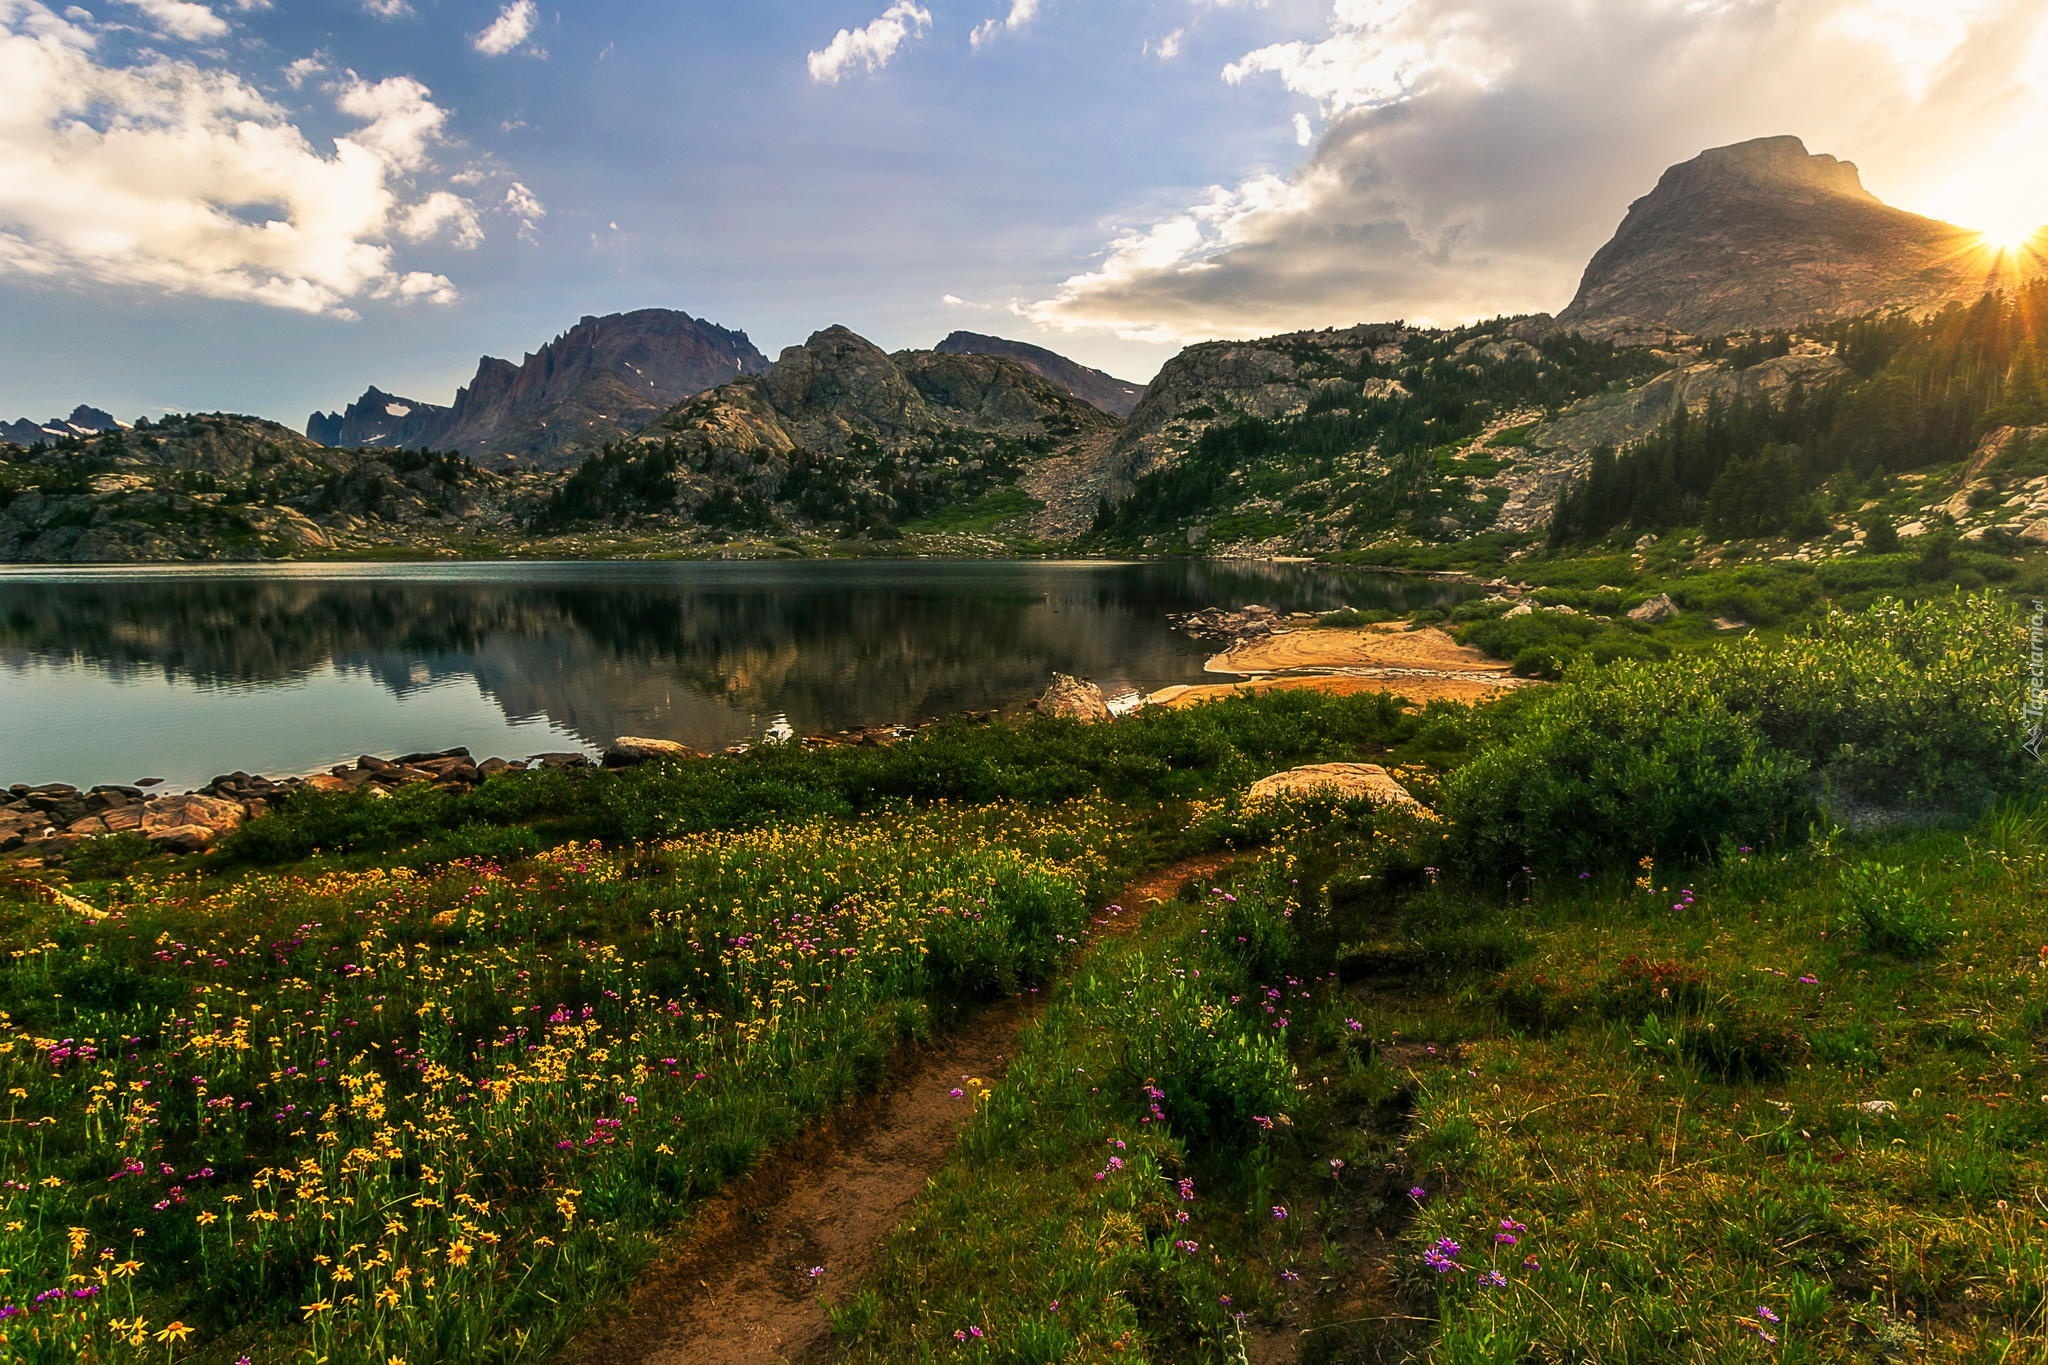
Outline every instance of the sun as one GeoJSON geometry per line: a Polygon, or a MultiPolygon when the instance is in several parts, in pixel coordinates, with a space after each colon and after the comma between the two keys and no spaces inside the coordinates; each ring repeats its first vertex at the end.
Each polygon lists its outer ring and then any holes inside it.
{"type": "Polygon", "coordinates": [[[2016,221],[1980,228],[1979,246],[1987,252],[2000,255],[2015,255],[2030,251],[2039,251],[2048,246],[2048,225],[2036,224],[2023,224],[2016,221]]]}

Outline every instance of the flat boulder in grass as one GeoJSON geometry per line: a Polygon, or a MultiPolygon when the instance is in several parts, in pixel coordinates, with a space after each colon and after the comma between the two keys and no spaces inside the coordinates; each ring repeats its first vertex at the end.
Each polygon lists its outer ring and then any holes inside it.
{"type": "Polygon", "coordinates": [[[221,836],[238,827],[247,818],[244,808],[237,802],[193,793],[152,798],[143,808],[140,831],[152,843],[178,851],[194,851],[205,848],[221,836]]]}
{"type": "Polygon", "coordinates": [[[653,738],[621,736],[608,748],[603,757],[604,766],[611,768],[628,767],[655,761],[674,762],[704,759],[709,756],[701,751],[677,742],[653,738]]]}
{"type": "Polygon", "coordinates": [[[1041,714],[1068,718],[1087,723],[1107,722],[1114,718],[1106,697],[1097,685],[1069,675],[1055,672],[1050,685],[1037,704],[1041,714]]]}
{"type": "Polygon", "coordinates": [[[1254,804],[1315,796],[1322,796],[1341,800],[1364,799],[1376,805],[1406,806],[1421,809],[1420,803],[1380,765],[1357,763],[1332,763],[1303,766],[1261,779],[1250,788],[1246,799],[1254,804]]]}
{"type": "Polygon", "coordinates": [[[1679,614],[1678,606],[1668,593],[1660,593],[1627,612],[1627,618],[1632,621],[1649,624],[1655,624],[1669,621],[1679,614]]]}

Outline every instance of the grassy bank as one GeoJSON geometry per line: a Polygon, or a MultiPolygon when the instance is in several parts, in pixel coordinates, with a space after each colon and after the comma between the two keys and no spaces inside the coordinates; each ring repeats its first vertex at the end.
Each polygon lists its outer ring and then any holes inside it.
{"type": "Polygon", "coordinates": [[[1313,1360],[2042,1359],[2048,1069],[2039,896],[2048,830],[2018,712],[2024,632],[2000,599],[1952,597],[1829,616],[1806,628],[1593,670],[1483,709],[1281,691],[1088,727],[1058,721],[942,726],[889,748],[788,749],[617,773],[508,775],[473,790],[298,796],[201,859],[82,862],[62,897],[23,877],[0,882],[0,1066],[11,1099],[0,1150],[0,1346],[26,1361],[542,1361],[610,1300],[708,1193],[887,1072],[893,1050],[1010,991],[1051,984],[1053,999],[867,1285],[830,1284],[840,1347],[851,1361],[1313,1360]],[[1251,780],[1305,762],[1389,762],[1429,809],[1242,805],[1251,780]],[[1092,913],[1136,871],[1207,849],[1238,859],[1077,959],[1092,913]]]}

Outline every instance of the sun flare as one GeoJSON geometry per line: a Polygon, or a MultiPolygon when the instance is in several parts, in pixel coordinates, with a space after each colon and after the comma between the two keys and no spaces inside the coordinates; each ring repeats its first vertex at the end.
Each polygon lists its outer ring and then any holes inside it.
{"type": "Polygon", "coordinates": [[[1979,244],[1986,251],[2002,255],[2013,255],[2028,250],[2039,250],[2048,243],[2048,225],[2022,225],[2014,222],[1980,229],[1979,244]]]}

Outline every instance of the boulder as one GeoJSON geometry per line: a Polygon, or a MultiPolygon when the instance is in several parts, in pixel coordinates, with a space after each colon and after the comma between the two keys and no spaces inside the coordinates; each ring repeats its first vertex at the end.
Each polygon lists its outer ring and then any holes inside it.
{"type": "Polygon", "coordinates": [[[109,810],[101,818],[110,833],[131,832],[140,830],[144,817],[143,810],[139,803],[109,810]]]}
{"type": "Polygon", "coordinates": [[[1333,763],[1298,767],[1260,780],[1253,785],[1247,795],[1248,802],[1257,803],[1318,795],[1344,799],[1364,799],[1378,805],[1393,805],[1420,808],[1420,803],[1380,765],[1357,763],[1333,763]]]}
{"type": "Polygon", "coordinates": [[[706,753],[677,742],[652,738],[621,736],[616,739],[603,756],[604,766],[611,768],[627,767],[654,761],[677,762],[707,758],[706,753]]]}
{"type": "Polygon", "coordinates": [[[1647,624],[1656,624],[1669,621],[1679,614],[1678,606],[1668,593],[1661,593],[1629,611],[1626,615],[1629,620],[1647,624]]]}
{"type": "Polygon", "coordinates": [[[245,819],[245,810],[237,802],[195,794],[157,796],[143,806],[140,832],[152,842],[180,851],[192,851],[207,846],[220,836],[238,827],[245,819]]]}
{"type": "Polygon", "coordinates": [[[1504,613],[1504,617],[1509,618],[1521,617],[1533,614],[1535,608],[1530,602],[1524,601],[1519,603],[1504,613]]]}
{"type": "Polygon", "coordinates": [[[1098,723],[1112,720],[1112,714],[1103,691],[1094,684],[1063,673],[1055,672],[1050,685],[1036,705],[1042,714],[1069,718],[1085,723],[1098,723]]]}
{"type": "Polygon", "coordinates": [[[331,773],[320,773],[305,778],[300,785],[303,789],[319,792],[336,792],[354,790],[354,784],[344,778],[331,773]]]}

